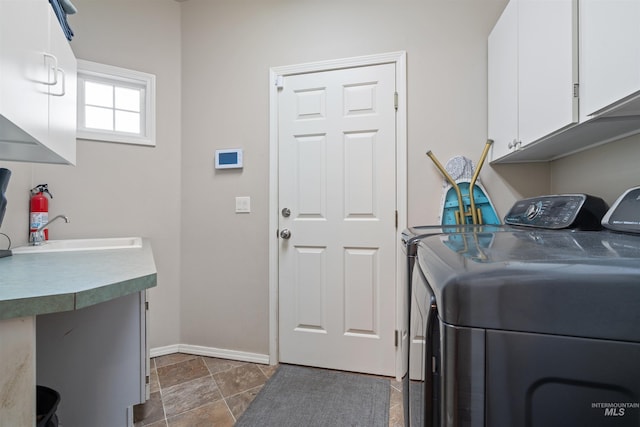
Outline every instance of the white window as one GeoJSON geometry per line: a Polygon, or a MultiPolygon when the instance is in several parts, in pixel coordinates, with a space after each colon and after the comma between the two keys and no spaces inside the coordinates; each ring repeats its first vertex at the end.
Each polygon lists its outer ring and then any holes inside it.
{"type": "Polygon", "coordinates": [[[155,76],[150,74],[78,59],[78,89],[77,138],[95,140],[155,146],[155,76]]]}

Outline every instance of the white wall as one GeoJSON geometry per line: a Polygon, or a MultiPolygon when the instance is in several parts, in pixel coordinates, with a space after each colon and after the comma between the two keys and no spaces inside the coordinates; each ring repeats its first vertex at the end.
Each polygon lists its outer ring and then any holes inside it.
{"type": "Polygon", "coordinates": [[[50,238],[102,237],[140,235],[150,238],[158,271],[158,287],[150,290],[150,345],[154,347],[179,343],[180,257],[180,105],[181,101],[180,30],[180,5],[172,0],[99,1],[73,0],[79,13],[68,18],[76,36],[71,44],[76,57],[155,74],[157,79],[157,146],[153,148],[79,140],[77,147],[77,166],[36,165],[0,162],[0,166],[13,170],[8,193],[8,211],[1,231],[11,235],[15,245],[26,244],[28,228],[28,190],[37,184],[48,183],[54,198],[50,203],[50,216],[63,213],[70,217],[72,223],[57,222],[50,229],[50,238]]]}

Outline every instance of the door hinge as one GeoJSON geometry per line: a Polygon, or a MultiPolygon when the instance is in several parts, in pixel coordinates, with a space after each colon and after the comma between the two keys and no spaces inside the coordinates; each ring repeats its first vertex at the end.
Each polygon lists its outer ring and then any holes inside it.
{"type": "Polygon", "coordinates": [[[395,214],[395,228],[398,229],[398,224],[399,226],[398,222],[399,222],[398,216],[398,212],[396,209],[395,214]]]}
{"type": "Polygon", "coordinates": [[[395,344],[394,342],[395,347],[397,347],[399,346],[400,338],[400,332],[399,330],[395,330],[395,344]]]}
{"type": "Polygon", "coordinates": [[[284,86],[284,77],[281,75],[277,75],[275,81],[275,85],[278,89],[282,89],[284,86]]]}
{"type": "Polygon", "coordinates": [[[398,92],[394,92],[394,107],[397,112],[398,108],[398,104],[399,106],[398,97],[398,92]]]}
{"type": "Polygon", "coordinates": [[[574,84],[573,85],[573,97],[575,98],[579,98],[579,85],[580,84],[576,83],[574,84]]]}
{"type": "Polygon", "coordinates": [[[149,310],[149,302],[147,301],[145,301],[145,310],[149,310]]]}

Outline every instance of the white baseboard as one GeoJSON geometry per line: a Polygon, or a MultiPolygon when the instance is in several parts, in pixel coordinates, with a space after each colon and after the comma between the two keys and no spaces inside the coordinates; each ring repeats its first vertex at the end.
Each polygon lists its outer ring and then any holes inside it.
{"type": "Polygon", "coordinates": [[[150,348],[150,358],[176,353],[184,353],[202,356],[213,357],[253,363],[269,364],[269,354],[264,354],[252,353],[233,350],[223,349],[184,344],[175,344],[167,346],[150,348]]]}
{"type": "Polygon", "coordinates": [[[180,345],[178,344],[175,344],[171,345],[161,347],[151,348],[150,348],[149,352],[151,358],[156,357],[162,356],[166,355],[180,352],[180,345]]]}

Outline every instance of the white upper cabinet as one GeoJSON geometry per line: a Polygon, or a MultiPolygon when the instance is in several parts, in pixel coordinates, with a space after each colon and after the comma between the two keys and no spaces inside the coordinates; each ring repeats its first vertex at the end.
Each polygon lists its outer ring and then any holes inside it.
{"type": "MultiPolygon", "coordinates": [[[[0,114],[7,120],[17,123],[35,139],[45,139],[48,133],[48,122],[41,119],[48,115],[48,103],[46,95],[48,88],[45,84],[49,78],[44,55],[47,50],[48,38],[48,4],[43,1],[16,1],[0,0],[0,66],[1,70],[0,89],[0,114]],[[27,30],[25,26],[34,27],[27,30]]],[[[6,125],[2,123],[3,131],[6,125]]]]}
{"type": "Polygon", "coordinates": [[[56,57],[58,65],[57,70],[50,68],[50,79],[54,78],[52,74],[57,71],[57,85],[49,86],[49,134],[48,138],[49,148],[68,163],[75,164],[76,156],[77,103],[77,61],[61,28],[57,19],[54,14],[49,14],[51,30],[50,35],[50,50],[56,57]]]}
{"type": "Polygon", "coordinates": [[[548,161],[640,132],[640,11],[640,0],[511,0],[488,39],[489,58],[488,73],[488,137],[495,140],[491,161],[511,162],[548,161]],[[517,70],[513,72],[513,66],[505,66],[504,61],[513,61],[513,41],[504,37],[517,38],[517,70]],[[517,108],[517,133],[513,129],[514,113],[506,110],[517,108]],[[517,89],[514,92],[513,73],[517,76],[517,89]],[[511,100],[505,101],[505,93],[511,93],[511,100]],[[514,107],[513,97],[517,98],[517,107],[514,107]],[[512,22],[517,15],[517,25],[512,22]]]}
{"type": "Polygon", "coordinates": [[[493,158],[497,158],[509,153],[513,145],[517,143],[519,137],[518,130],[518,87],[519,83],[518,68],[518,5],[517,1],[511,1],[506,7],[500,19],[496,24],[489,37],[488,46],[488,86],[489,90],[488,103],[488,136],[494,140],[492,148],[493,158]]]}
{"type": "Polygon", "coordinates": [[[561,129],[578,121],[578,109],[577,96],[574,96],[574,85],[578,83],[577,26],[577,0],[519,0],[518,28],[519,118],[519,138],[522,144],[527,144],[561,129]]]}
{"type": "MultiPolygon", "coordinates": [[[[581,36],[580,45],[581,67],[581,110],[580,115],[581,121],[596,117],[601,110],[611,107],[631,95],[639,95],[640,87],[640,0],[580,0],[580,15],[581,36]]],[[[636,108],[635,114],[640,114],[640,108],[636,108]]],[[[620,114],[628,115],[632,112],[628,111],[620,114]]]]}
{"type": "Polygon", "coordinates": [[[47,0],[0,0],[0,159],[7,160],[46,163],[75,164],[76,156],[75,130],[76,126],[76,59],[47,0]]]}
{"type": "Polygon", "coordinates": [[[494,140],[492,159],[498,159],[546,136],[572,125],[578,121],[578,105],[574,90],[578,74],[577,37],[577,0],[511,0],[490,35],[488,41],[488,126],[489,138],[494,140]]]}

